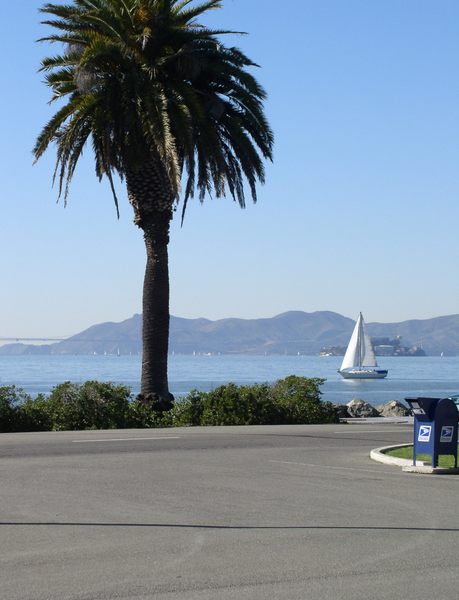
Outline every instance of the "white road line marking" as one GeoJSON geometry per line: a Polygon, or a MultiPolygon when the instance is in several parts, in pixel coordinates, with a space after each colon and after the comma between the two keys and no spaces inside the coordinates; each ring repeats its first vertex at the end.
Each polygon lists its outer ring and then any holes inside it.
{"type": "Polygon", "coordinates": [[[144,437],[122,438],[116,438],[96,439],[72,440],[73,443],[85,443],[112,442],[127,441],[150,440],[161,440],[180,439],[179,436],[160,436],[156,437],[144,437]]]}

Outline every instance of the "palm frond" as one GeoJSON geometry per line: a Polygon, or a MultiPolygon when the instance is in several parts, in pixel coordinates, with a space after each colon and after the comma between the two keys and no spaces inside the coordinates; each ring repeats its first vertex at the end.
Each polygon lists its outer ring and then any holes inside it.
{"type": "Polygon", "coordinates": [[[178,17],[182,23],[189,23],[193,21],[198,17],[210,10],[219,9],[223,7],[221,0],[207,0],[192,8],[186,9],[184,8],[191,3],[187,2],[180,7],[180,5],[175,8],[175,13],[178,17]]]}
{"type": "Polygon", "coordinates": [[[87,142],[91,138],[97,177],[108,177],[118,214],[119,206],[113,179],[115,171],[122,177],[128,172],[137,171],[159,160],[161,176],[173,199],[177,199],[183,178],[183,198],[182,221],[189,200],[196,192],[201,202],[208,194],[220,197],[228,193],[241,207],[245,206],[244,182],[248,183],[254,202],[256,198],[256,183],[264,181],[264,160],[272,159],[273,135],[263,110],[266,93],[250,71],[256,64],[237,48],[224,46],[220,37],[241,32],[206,27],[199,20],[208,12],[222,7],[222,0],[67,0],[67,4],[47,3],[39,10],[47,17],[44,23],[51,31],[40,40],[63,45],[64,50],[42,60],[40,68],[52,93],[51,102],[66,100],[38,135],[34,150],[35,160],[39,159],[51,144],[57,145],[55,178],[59,180],[59,192],[66,202],[70,184],[87,142]]]}

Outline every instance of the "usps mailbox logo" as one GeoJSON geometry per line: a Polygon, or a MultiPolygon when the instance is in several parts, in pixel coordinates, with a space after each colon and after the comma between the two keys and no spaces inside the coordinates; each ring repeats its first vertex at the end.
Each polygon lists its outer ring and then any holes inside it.
{"type": "Polygon", "coordinates": [[[421,425],[419,429],[418,436],[418,441],[421,442],[429,442],[430,440],[432,426],[430,425],[421,425]]]}
{"type": "Polygon", "coordinates": [[[440,438],[440,442],[451,442],[453,437],[454,427],[452,426],[442,426],[440,438]]]}

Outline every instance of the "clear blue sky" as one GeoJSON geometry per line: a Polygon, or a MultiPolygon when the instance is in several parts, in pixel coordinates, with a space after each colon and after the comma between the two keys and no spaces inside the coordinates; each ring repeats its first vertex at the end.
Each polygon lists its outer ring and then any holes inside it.
{"type": "MultiPolygon", "coordinates": [[[[459,313],[459,210],[459,3],[455,0],[292,0],[282,3],[272,0],[224,0],[224,9],[212,14],[212,25],[246,31],[251,35],[234,40],[262,67],[256,74],[269,93],[266,109],[276,136],[274,164],[267,164],[267,184],[259,190],[259,203],[242,211],[229,199],[190,204],[184,226],[173,223],[170,248],[171,313],[185,317],[265,317],[289,310],[332,310],[353,318],[362,310],[367,320],[386,322],[459,313]]],[[[49,93],[37,71],[41,57],[49,53],[47,47],[33,42],[46,31],[39,23],[38,0],[5,3],[2,14],[5,27],[0,41],[3,78],[1,102],[1,134],[0,336],[65,336],[102,321],[120,321],[140,311],[145,249],[140,232],[132,223],[131,209],[123,192],[118,222],[107,183],[99,184],[94,174],[89,149],[74,180],[67,209],[56,203],[57,191],[51,187],[53,151],[33,167],[31,150],[36,136],[51,113],[49,93]]]]}

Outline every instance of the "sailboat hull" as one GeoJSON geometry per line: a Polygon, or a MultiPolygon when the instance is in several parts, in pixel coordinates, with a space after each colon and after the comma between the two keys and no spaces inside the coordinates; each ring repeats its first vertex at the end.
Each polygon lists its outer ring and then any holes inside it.
{"type": "Polygon", "coordinates": [[[370,367],[366,368],[362,367],[360,368],[356,368],[340,370],[338,372],[343,378],[348,379],[381,379],[386,377],[388,373],[388,370],[370,367]]]}

